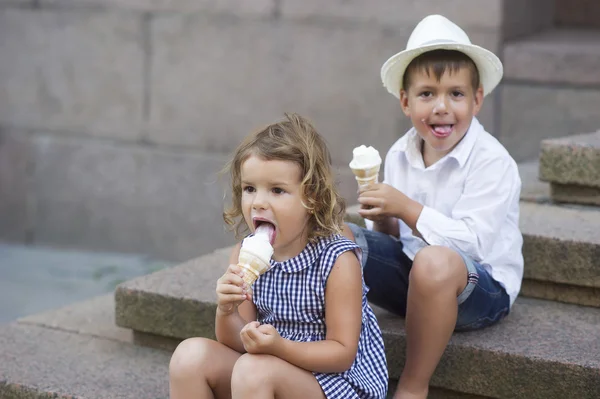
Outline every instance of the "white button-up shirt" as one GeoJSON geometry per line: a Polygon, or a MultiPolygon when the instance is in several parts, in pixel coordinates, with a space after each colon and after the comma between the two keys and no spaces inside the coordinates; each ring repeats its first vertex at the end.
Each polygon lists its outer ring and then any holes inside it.
{"type": "MultiPolygon", "coordinates": [[[[428,245],[441,245],[460,251],[479,263],[506,289],[512,306],[520,290],[523,274],[522,235],[519,229],[519,204],[521,185],[517,164],[502,145],[484,129],[477,119],[473,118],[470,128],[464,137],[451,152],[430,167],[425,167],[421,151],[421,139],[414,128],[410,130],[391,147],[385,158],[384,181],[424,206],[416,225],[424,240],[412,234],[412,229],[399,219],[399,235],[406,255],[412,260],[420,249],[428,245]]],[[[372,222],[367,221],[367,227],[372,230],[372,222]]]]}

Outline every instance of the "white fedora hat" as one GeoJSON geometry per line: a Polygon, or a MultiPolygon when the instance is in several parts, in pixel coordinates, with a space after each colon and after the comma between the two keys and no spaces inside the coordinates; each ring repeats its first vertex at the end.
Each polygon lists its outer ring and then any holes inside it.
{"type": "Polygon", "coordinates": [[[460,27],[441,15],[428,15],[414,29],[407,43],[406,49],[390,57],[383,65],[381,69],[381,78],[384,86],[390,93],[399,98],[404,72],[412,60],[423,53],[438,49],[455,50],[464,53],[472,59],[477,67],[485,96],[493,90],[501,80],[503,73],[502,63],[494,53],[479,46],[472,44],[468,36],[460,27]]]}

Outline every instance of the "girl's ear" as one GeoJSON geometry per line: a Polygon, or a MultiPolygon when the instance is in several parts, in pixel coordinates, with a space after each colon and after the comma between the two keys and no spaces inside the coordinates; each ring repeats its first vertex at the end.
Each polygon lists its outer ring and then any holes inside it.
{"type": "Polygon", "coordinates": [[[407,91],[401,88],[400,93],[400,102],[402,110],[405,114],[406,116],[410,117],[410,110],[407,91]]]}

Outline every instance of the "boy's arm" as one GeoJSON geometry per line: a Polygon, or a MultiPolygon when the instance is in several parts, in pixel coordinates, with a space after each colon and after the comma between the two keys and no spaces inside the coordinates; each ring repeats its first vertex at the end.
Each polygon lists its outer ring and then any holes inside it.
{"type": "MultiPolygon", "coordinates": [[[[256,309],[251,300],[244,300],[239,306],[235,306],[231,312],[224,312],[217,308],[215,319],[215,334],[218,341],[235,350],[241,353],[245,352],[240,336],[240,331],[247,323],[256,319],[256,309]]],[[[237,264],[241,242],[233,248],[228,263],[233,265],[237,264]]]]}
{"type": "MultiPolygon", "coordinates": [[[[472,172],[465,183],[462,195],[454,205],[450,217],[432,208],[418,203],[392,187],[385,184],[378,184],[361,194],[358,201],[364,206],[371,206],[371,209],[362,209],[358,212],[364,217],[373,220],[384,216],[395,216],[402,220],[413,230],[413,234],[420,237],[430,245],[441,245],[461,251],[479,262],[491,248],[497,237],[500,227],[505,221],[512,204],[519,201],[521,183],[516,163],[510,158],[492,158],[486,160],[472,172]]],[[[441,191],[438,195],[445,194],[441,191]]]]}
{"type": "Polygon", "coordinates": [[[325,340],[316,342],[296,342],[281,339],[281,343],[275,350],[273,354],[290,363],[309,371],[327,373],[339,373],[348,370],[351,366],[357,354],[362,318],[362,279],[360,265],[357,258],[353,252],[348,251],[339,256],[327,280],[325,292],[325,318],[327,333],[325,340]]]}
{"type": "MultiPolygon", "coordinates": [[[[501,226],[506,221],[511,207],[518,206],[521,187],[521,181],[516,163],[510,158],[497,158],[486,160],[469,175],[465,183],[463,193],[452,209],[450,217],[430,207],[424,207],[418,219],[416,227],[426,242],[432,245],[441,245],[456,249],[468,255],[477,261],[481,261],[485,254],[489,253],[498,236],[501,226]]],[[[518,223],[518,219],[513,222],[518,223]]]]}

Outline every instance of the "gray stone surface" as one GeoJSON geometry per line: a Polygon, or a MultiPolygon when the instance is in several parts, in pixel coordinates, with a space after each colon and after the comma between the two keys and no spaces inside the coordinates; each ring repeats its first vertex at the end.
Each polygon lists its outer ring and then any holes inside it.
{"type": "Polygon", "coordinates": [[[502,29],[504,40],[508,40],[528,35],[548,28],[554,23],[555,11],[554,1],[550,2],[546,0],[503,0],[502,29]]]}
{"type": "Polygon", "coordinates": [[[46,398],[135,399],[141,398],[164,399],[168,397],[168,368],[170,353],[158,350],[140,347],[120,342],[30,325],[12,324],[0,327],[0,397],[20,399],[46,398]]]}
{"type": "MultiPolygon", "coordinates": [[[[521,298],[516,303],[509,317],[498,325],[481,331],[455,334],[432,381],[433,386],[479,395],[518,398],[561,398],[565,397],[594,398],[600,383],[600,361],[596,355],[600,349],[600,338],[597,333],[600,322],[600,309],[572,306],[545,301],[521,298]]],[[[124,283],[116,291],[117,325],[148,333],[183,339],[192,336],[213,336],[215,300],[214,283],[227,265],[227,249],[189,263],[124,283]]],[[[377,309],[378,318],[383,330],[391,377],[397,378],[404,360],[404,331],[401,319],[377,309]]]]}
{"type": "Polygon", "coordinates": [[[133,14],[96,12],[91,10],[78,10],[0,9],[0,91],[0,123],[15,126],[83,132],[87,134],[131,139],[139,136],[142,118],[143,98],[143,73],[142,18],[133,14]]]}
{"type": "Polygon", "coordinates": [[[522,284],[520,295],[526,297],[543,299],[579,305],[596,307],[600,308],[600,288],[576,286],[565,284],[560,284],[535,280],[525,279],[522,284]]]}
{"type": "Polygon", "coordinates": [[[284,111],[298,112],[311,119],[330,144],[336,165],[347,165],[350,160],[352,148],[367,141],[378,148],[387,148],[408,129],[408,121],[401,112],[397,100],[382,89],[379,72],[382,62],[398,49],[398,43],[405,43],[409,33],[366,26],[304,23],[291,21],[242,20],[202,15],[171,15],[157,18],[153,26],[154,43],[152,70],[151,139],[156,142],[192,145],[209,152],[230,153],[249,132],[281,117],[284,111]]]}
{"type": "Polygon", "coordinates": [[[242,0],[229,0],[225,1],[207,0],[38,0],[42,6],[49,5],[57,5],[73,7],[88,6],[107,8],[120,8],[137,10],[142,11],[170,11],[193,12],[224,12],[231,13],[235,15],[272,15],[276,6],[276,0],[254,0],[250,1],[242,0]]]}
{"type": "Polygon", "coordinates": [[[554,138],[585,132],[595,132],[600,126],[600,114],[597,106],[600,102],[600,89],[588,88],[535,87],[512,83],[504,83],[501,94],[502,104],[500,140],[518,162],[535,158],[539,156],[540,148],[540,142],[545,139],[554,138]]]}
{"type": "Polygon", "coordinates": [[[600,31],[594,30],[568,29],[545,30],[546,31],[506,44],[504,48],[504,54],[505,78],[539,82],[600,85],[600,72],[597,67],[600,62],[600,31]]]}
{"type": "Polygon", "coordinates": [[[0,239],[21,242],[27,240],[27,233],[31,230],[30,219],[31,204],[30,187],[30,168],[32,160],[32,149],[25,134],[19,134],[8,130],[0,129],[0,239]]]}
{"type": "Polygon", "coordinates": [[[600,28],[600,3],[595,0],[555,0],[556,6],[556,23],[560,26],[579,27],[600,28]]]}
{"type": "Polygon", "coordinates": [[[122,328],[115,325],[115,307],[114,294],[110,293],[72,304],[61,308],[55,309],[18,319],[18,323],[22,325],[31,325],[84,335],[130,343],[133,343],[133,334],[131,330],[122,328]]]}
{"type": "Polygon", "coordinates": [[[541,145],[540,166],[540,179],[554,183],[577,185],[600,188],[600,129],[595,133],[578,135],[543,141],[541,145]]]}
{"type": "Polygon", "coordinates": [[[483,5],[479,0],[455,0],[451,2],[440,0],[406,0],[402,1],[392,0],[374,0],[367,2],[355,1],[333,0],[325,2],[318,0],[305,0],[300,2],[293,0],[281,0],[281,12],[283,17],[306,18],[320,18],[324,17],[363,22],[371,22],[393,26],[403,25],[410,26],[411,30],[420,19],[429,14],[442,14],[464,28],[470,26],[491,30],[498,29],[502,23],[503,0],[489,0],[483,5]]]}
{"type": "Polygon", "coordinates": [[[226,162],[223,157],[177,150],[166,150],[136,146],[123,146],[113,143],[64,139],[40,134],[35,140],[36,154],[35,190],[38,203],[36,218],[36,242],[109,251],[145,253],[169,260],[184,261],[233,242],[233,235],[224,231],[221,215],[223,207],[223,187],[216,174],[226,162]]]}

